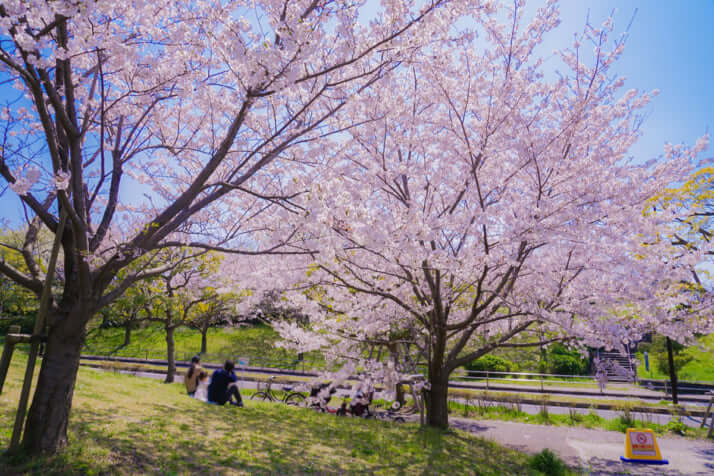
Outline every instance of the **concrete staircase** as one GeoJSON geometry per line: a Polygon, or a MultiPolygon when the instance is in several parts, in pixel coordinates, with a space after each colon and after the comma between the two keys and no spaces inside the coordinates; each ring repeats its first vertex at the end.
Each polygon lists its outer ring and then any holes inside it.
{"type": "Polygon", "coordinates": [[[635,380],[636,370],[632,362],[632,358],[628,350],[628,354],[622,354],[617,351],[598,351],[599,359],[611,362],[607,369],[608,381],[625,382],[632,382],[635,380]],[[615,369],[619,368],[626,370],[630,375],[629,377],[623,375],[623,372],[619,372],[615,369]]]}

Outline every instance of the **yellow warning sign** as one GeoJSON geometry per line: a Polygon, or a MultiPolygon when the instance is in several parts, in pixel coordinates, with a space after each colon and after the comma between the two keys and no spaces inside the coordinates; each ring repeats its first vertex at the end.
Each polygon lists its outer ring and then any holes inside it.
{"type": "Polygon", "coordinates": [[[620,458],[622,461],[635,463],[658,464],[668,464],[667,460],[663,460],[653,431],[649,429],[635,429],[627,428],[625,447],[625,456],[620,458]]]}

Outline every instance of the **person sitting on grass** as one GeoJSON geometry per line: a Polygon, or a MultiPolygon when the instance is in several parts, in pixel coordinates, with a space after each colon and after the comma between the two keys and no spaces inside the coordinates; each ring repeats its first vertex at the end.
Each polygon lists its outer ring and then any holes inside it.
{"type": "Polygon", "coordinates": [[[203,402],[208,402],[208,375],[205,371],[201,370],[198,375],[198,383],[195,391],[192,397],[203,402]]]}
{"type": "Polygon", "coordinates": [[[217,370],[212,374],[211,381],[208,387],[208,402],[222,405],[228,402],[239,407],[243,407],[243,402],[237,384],[237,377],[234,372],[234,363],[228,359],[224,364],[224,368],[217,370]]]}
{"type": "Polygon", "coordinates": [[[200,357],[197,355],[191,358],[191,365],[184,378],[184,381],[188,395],[193,397],[195,392],[197,388],[199,375],[202,370],[200,363],[200,357]]]}

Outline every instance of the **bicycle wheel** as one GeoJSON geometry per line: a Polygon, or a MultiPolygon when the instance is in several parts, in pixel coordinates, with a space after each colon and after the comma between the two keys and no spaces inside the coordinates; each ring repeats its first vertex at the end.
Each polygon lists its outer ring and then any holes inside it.
{"type": "Polygon", "coordinates": [[[297,406],[302,405],[306,397],[304,394],[298,392],[294,392],[289,394],[285,397],[284,402],[289,405],[293,405],[297,406]]]}
{"type": "Polygon", "coordinates": [[[252,400],[258,400],[265,401],[270,399],[270,398],[267,393],[263,391],[259,391],[251,395],[250,398],[252,400]]]}

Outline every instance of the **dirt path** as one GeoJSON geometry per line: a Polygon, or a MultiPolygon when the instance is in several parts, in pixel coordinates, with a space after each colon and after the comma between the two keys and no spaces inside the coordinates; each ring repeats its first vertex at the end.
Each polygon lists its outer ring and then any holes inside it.
{"type": "Polygon", "coordinates": [[[635,465],[622,463],[619,458],[624,454],[624,434],[610,431],[572,427],[562,427],[487,420],[475,420],[452,417],[449,422],[453,426],[522,451],[536,453],[548,448],[555,452],[572,467],[578,467],[593,475],[617,475],[621,474],[636,475],[714,475],[714,442],[673,437],[662,437],[657,439],[663,458],[669,460],[669,465],[664,466],[648,465],[635,465]]]}

